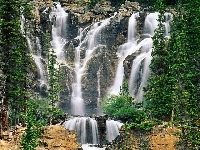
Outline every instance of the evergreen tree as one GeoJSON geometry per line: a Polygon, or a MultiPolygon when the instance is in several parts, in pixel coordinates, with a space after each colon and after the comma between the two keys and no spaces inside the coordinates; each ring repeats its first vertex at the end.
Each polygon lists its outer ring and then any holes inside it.
{"type": "Polygon", "coordinates": [[[47,101],[48,99],[50,109],[49,110],[50,120],[50,124],[52,123],[52,119],[58,115],[60,115],[64,113],[55,105],[60,101],[59,96],[59,92],[62,90],[61,85],[60,87],[63,78],[62,77],[61,69],[60,65],[57,61],[57,57],[54,51],[51,46],[50,41],[50,34],[47,32],[46,31],[44,40],[46,44],[44,46],[44,50],[47,51],[47,58],[48,62],[47,66],[48,74],[48,94],[47,101]]]}
{"type": "Polygon", "coordinates": [[[168,67],[169,59],[167,47],[168,39],[164,37],[165,30],[164,27],[163,22],[165,21],[165,17],[164,15],[166,6],[165,5],[165,1],[163,0],[157,0],[154,5],[153,9],[159,12],[158,24],[158,28],[155,30],[155,34],[153,38],[153,49],[152,56],[153,58],[150,66],[151,72],[149,80],[148,79],[149,83],[146,89],[147,91],[145,96],[146,102],[146,109],[148,113],[152,117],[158,119],[164,120],[168,120],[171,118],[172,106],[173,100],[172,102],[171,96],[170,94],[172,81],[168,75],[168,67]]]}
{"type": "Polygon", "coordinates": [[[149,79],[149,84],[147,87],[147,92],[146,97],[147,105],[146,109],[149,111],[153,118],[156,118],[162,120],[167,120],[164,118],[168,118],[168,121],[172,116],[174,123],[183,129],[179,135],[180,139],[180,143],[184,148],[191,149],[200,149],[200,139],[199,126],[200,108],[199,104],[200,100],[199,87],[200,89],[199,82],[200,76],[199,72],[200,64],[199,66],[200,51],[199,42],[200,26],[199,28],[200,20],[200,10],[195,6],[199,6],[200,2],[198,0],[192,1],[180,1],[177,5],[176,13],[178,14],[174,15],[170,33],[171,36],[168,42],[162,36],[163,32],[162,25],[162,14],[165,9],[164,4],[162,0],[157,0],[154,6],[157,6],[154,8],[159,8],[160,15],[159,19],[160,23],[158,28],[153,38],[154,42],[153,59],[150,67],[151,69],[151,75],[149,79]]]}
{"type": "Polygon", "coordinates": [[[178,13],[176,17],[175,15],[172,27],[170,43],[169,44],[169,54],[170,58],[169,71],[169,76],[174,77],[173,94],[174,107],[175,121],[182,129],[182,133],[180,135],[181,143],[183,147],[187,147],[190,149],[196,149],[200,148],[200,137],[198,120],[200,116],[200,108],[199,104],[200,100],[199,88],[200,78],[199,70],[200,66],[199,63],[200,53],[199,49],[200,49],[199,43],[200,27],[199,28],[200,20],[200,10],[194,7],[199,6],[200,2],[198,0],[190,1],[180,1],[177,8],[178,13]]]}
{"type": "MultiPolygon", "coordinates": [[[[0,47],[1,59],[3,63],[1,67],[4,75],[5,75],[5,84],[4,89],[5,93],[3,101],[3,105],[1,107],[1,113],[3,110],[7,114],[8,110],[11,118],[12,115],[12,119],[9,120],[14,122],[12,123],[18,123],[21,110],[23,112],[25,108],[24,103],[26,99],[26,67],[29,65],[28,60],[29,56],[25,37],[24,36],[21,31],[20,24],[20,17],[23,12],[22,10],[23,6],[25,11],[29,7],[26,7],[28,2],[27,0],[0,0],[0,19],[1,17],[0,24],[0,47]]],[[[3,126],[8,126],[8,116],[4,116],[5,117],[1,119],[4,120],[3,126]]]]}

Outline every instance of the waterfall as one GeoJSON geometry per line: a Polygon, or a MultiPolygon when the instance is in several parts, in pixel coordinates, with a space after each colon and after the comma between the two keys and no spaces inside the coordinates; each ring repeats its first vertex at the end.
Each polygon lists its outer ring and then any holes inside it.
{"type": "MultiPolygon", "coordinates": [[[[158,26],[158,21],[157,21],[159,13],[155,12],[156,13],[151,13],[146,16],[144,25],[144,29],[143,33],[144,37],[148,37],[144,39],[137,45],[141,45],[138,47],[141,47],[141,53],[133,60],[130,78],[129,83],[129,90],[131,95],[135,97],[136,101],[141,101],[143,98],[144,93],[143,89],[147,84],[147,78],[148,80],[150,69],[149,71],[149,66],[152,58],[151,55],[152,50],[153,42],[151,38],[152,37],[154,36],[154,31],[158,26]],[[147,35],[149,36],[144,36],[147,35]]],[[[170,31],[169,25],[172,18],[172,15],[169,13],[165,13],[166,20],[167,21],[163,23],[165,27],[165,36],[168,37],[169,37],[169,29],[170,31]]]]}
{"type": "Polygon", "coordinates": [[[109,24],[111,18],[115,17],[113,16],[111,17],[106,19],[100,22],[96,23],[92,26],[88,32],[87,31],[88,27],[85,29],[84,30],[80,29],[79,32],[79,36],[76,38],[79,39],[79,44],[75,51],[75,81],[72,86],[72,90],[71,107],[71,113],[74,115],[78,115],[82,116],[85,115],[84,105],[84,101],[82,97],[82,91],[81,84],[82,76],[83,76],[87,66],[88,61],[92,58],[93,53],[99,48],[104,46],[106,45],[101,45],[100,41],[101,32],[100,32],[105,26],[109,24]],[[82,59],[81,60],[80,54],[82,50],[85,50],[85,57],[82,59]],[[83,35],[85,35],[86,36],[84,38],[83,35]],[[85,32],[87,32],[86,35],[85,34],[85,32]],[[84,46],[87,45],[87,47],[84,46]]]}
{"type": "MultiPolygon", "coordinates": [[[[94,144],[99,144],[99,140],[98,131],[97,121],[93,118],[87,117],[75,117],[67,121],[65,121],[64,125],[66,129],[73,130],[74,130],[77,132],[78,136],[78,141],[82,143],[83,144],[89,143],[94,144]]],[[[117,121],[111,120],[106,120],[106,140],[110,142],[112,142],[119,134],[119,130],[123,124],[117,121]]]]}
{"type": "Polygon", "coordinates": [[[30,32],[28,29],[26,32],[24,28],[25,24],[25,19],[23,15],[21,15],[21,26],[20,24],[22,35],[23,33],[26,37],[26,40],[30,51],[33,59],[36,65],[39,78],[38,80],[40,83],[40,92],[41,94],[41,90],[43,85],[47,85],[47,80],[45,76],[45,70],[43,65],[42,60],[44,60],[41,55],[41,48],[40,41],[38,37],[35,38],[36,47],[34,48],[36,48],[34,51],[33,46],[33,45],[29,36],[31,36],[30,32]]]}
{"type": "Polygon", "coordinates": [[[110,142],[112,142],[119,134],[120,136],[119,131],[119,130],[123,124],[124,123],[117,122],[119,121],[110,120],[106,120],[106,139],[110,142]]]}
{"type": "Polygon", "coordinates": [[[34,57],[35,64],[36,64],[39,75],[40,89],[41,89],[43,85],[47,85],[47,80],[44,74],[44,69],[45,71],[43,64],[42,66],[42,61],[40,60],[44,59],[41,57],[43,56],[37,55],[32,54],[33,59],[34,57]]]}
{"type": "Polygon", "coordinates": [[[127,43],[125,43],[119,47],[117,54],[118,58],[118,65],[116,74],[113,86],[110,88],[108,93],[112,95],[113,94],[117,95],[120,91],[120,88],[122,85],[123,80],[124,76],[124,70],[123,63],[125,59],[127,56],[132,54],[138,50],[140,48],[137,45],[137,40],[135,40],[136,25],[136,23],[137,25],[136,18],[139,17],[139,13],[133,13],[129,20],[128,31],[128,38],[127,43]]]}
{"type": "Polygon", "coordinates": [[[158,17],[158,13],[156,11],[155,13],[151,13],[146,16],[144,24],[144,27],[143,36],[147,38],[144,38],[138,45],[139,48],[140,46],[140,52],[133,61],[132,65],[130,78],[129,81],[129,89],[130,93],[134,98],[135,96],[136,101],[141,101],[143,98],[144,90],[143,92],[143,87],[145,87],[147,83],[147,80],[149,76],[149,67],[151,60],[152,59],[151,54],[153,43],[152,38],[151,38],[154,34],[154,30],[156,29],[158,25],[158,20],[157,22],[158,17]]]}
{"type": "Polygon", "coordinates": [[[67,25],[66,27],[67,21],[67,19],[68,15],[58,2],[55,2],[56,7],[53,7],[49,17],[52,22],[53,22],[52,29],[52,39],[51,44],[53,49],[56,54],[57,58],[57,62],[60,64],[66,64],[66,62],[65,58],[66,58],[65,54],[64,47],[67,41],[66,38],[67,34],[66,31],[67,25]]]}
{"type": "Polygon", "coordinates": [[[173,15],[170,13],[166,12],[164,15],[165,15],[165,23],[164,21],[165,29],[165,37],[169,38],[170,36],[170,32],[169,34],[170,28],[170,24],[173,18],[173,15]]]}
{"type": "Polygon", "coordinates": [[[69,120],[64,123],[65,128],[71,130],[75,130],[77,132],[79,140],[78,138],[79,143],[80,142],[83,144],[90,143],[94,144],[98,144],[99,143],[98,132],[97,123],[95,119],[94,118],[84,117],[77,117],[73,118],[69,120]]]}
{"type": "Polygon", "coordinates": [[[144,24],[144,29],[143,34],[145,35],[149,35],[151,38],[154,34],[154,32],[158,25],[158,21],[157,21],[159,13],[157,12],[153,13],[150,13],[146,16],[144,24]]]}
{"type": "MultiPolygon", "coordinates": [[[[77,37],[71,40],[71,36],[69,30],[71,26],[67,24],[68,15],[62,7],[59,2],[55,2],[55,7],[52,7],[49,17],[52,23],[51,40],[51,45],[56,55],[58,64],[69,68],[65,69],[72,74],[72,82],[70,78],[68,78],[69,84],[67,92],[71,91],[70,87],[72,88],[72,92],[70,96],[66,96],[66,99],[70,101],[71,109],[71,115],[76,116],[67,121],[65,121],[63,125],[67,129],[76,131],[78,137],[78,141],[83,144],[83,149],[101,149],[88,146],[87,144],[94,144],[93,146],[100,144],[101,140],[100,135],[104,134],[105,130],[100,129],[106,127],[106,139],[102,142],[111,142],[120,134],[119,130],[123,124],[117,121],[111,120],[104,120],[103,126],[99,126],[98,122],[94,118],[86,117],[87,110],[85,110],[85,99],[83,98],[87,93],[84,95],[82,92],[83,85],[82,80],[86,78],[91,79],[87,76],[87,68],[89,71],[92,58],[100,57],[98,65],[94,65],[95,69],[94,68],[93,76],[97,79],[94,83],[95,91],[97,88],[97,97],[92,97],[97,100],[97,107],[95,106],[97,116],[98,115],[103,115],[101,108],[100,110],[101,98],[104,96],[106,89],[109,94],[119,94],[124,77],[124,63],[129,55],[134,58],[130,68],[129,87],[129,91],[136,101],[142,101],[144,93],[143,89],[146,85],[150,70],[149,69],[149,65],[152,59],[151,55],[153,42],[152,39],[154,32],[158,25],[158,12],[150,13],[146,16],[144,24],[144,29],[140,39],[138,35],[138,23],[139,13],[133,13],[129,19],[127,37],[127,41],[118,47],[116,54],[118,58],[116,69],[115,78],[112,86],[105,89],[106,88],[102,81],[102,77],[107,70],[105,63],[107,60],[103,58],[112,53],[109,52],[105,52],[105,56],[101,55],[100,50],[113,50],[113,48],[104,48],[108,45],[101,44],[104,42],[113,44],[112,46],[116,46],[111,42],[107,42],[116,35],[116,40],[123,33],[115,30],[122,28],[120,23],[115,20],[112,22],[111,19],[115,17],[116,13],[111,17],[86,27],[87,28],[80,28],[77,37]],[[68,47],[75,51],[68,51],[74,54],[74,62],[67,62],[67,47],[68,47]],[[116,31],[113,35],[108,38],[106,37],[101,41],[106,31],[116,31]],[[117,27],[114,30],[105,28],[111,24],[111,23],[116,23],[111,25],[112,28],[117,27]],[[72,48],[67,45],[66,43],[72,44],[72,48]],[[99,62],[104,60],[105,62],[99,62]]],[[[39,37],[35,36],[34,38],[35,44],[31,43],[31,36],[26,30],[26,37],[29,48],[36,65],[39,76],[40,88],[45,84],[47,86],[47,80],[45,76],[45,68],[44,66],[45,60],[42,56],[42,49],[39,37]]],[[[166,22],[162,24],[165,28],[165,36],[169,38],[170,23],[172,19],[172,15],[169,13],[165,13],[166,22]]],[[[23,34],[25,34],[24,25],[25,19],[22,15],[21,28],[23,34]]],[[[113,67],[111,66],[108,71],[112,70],[113,67]]],[[[90,84],[90,80],[85,83],[90,84]]],[[[109,56],[109,60],[113,58],[109,56]]],[[[109,81],[109,79],[104,81],[109,81]]],[[[111,73],[110,77],[112,77],[111,73]]]]}
{"type": "Polygon", "coordinates": [[[101,105],[100,107],[101,103],[101,88],[100,83],[101,69],[103,68],[99,67],[99,70],[97,72],[97,88],[98,92],[97,103],[97,112],[96,110],[97,113],[96,114],[100,116],[101,115],[103,115],[103,113],[101,109],[101,105]]]}

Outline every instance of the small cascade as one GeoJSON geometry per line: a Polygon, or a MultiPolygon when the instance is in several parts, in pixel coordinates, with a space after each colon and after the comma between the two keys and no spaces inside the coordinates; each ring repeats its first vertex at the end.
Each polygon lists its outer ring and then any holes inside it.
{"type": "MultiPolygon", "coordinates": [[[[144,37],[138,44],[135,34],[136,36],[136,19],[138,16],[139,18],[138,13],[132,14],[132,15],[129,20],[128,31],[128,38],[127,43],[125,43],[119,47],[117,55],[118,57],[118,65],[116,74],[113,86],[109,89],[109,94],[117,94],[120,92],[120,88],[122,85],[123,80],[124,76],[124,69],[123,64],[126,57],[133,54],[136,56],[132,64],[131,72],[129,80],[129,89],[130,93],[134,98],[135,96],[136,101],[141,101],[143,98],[144,90],[143,92],[143,87],[145,87],[147,83],[147,81],[149,74],[149,67],[151,60],[152,59],[151,54],[153,43],[152,38],[154,35],[154,31],[157,27],[158,25],[158,21],[157,21],[159,13],[155,12],[156,13],[150,13],[146,16],[144,24],[144,29],[142,37],[144,37]]],[[[166,20],[165,25],[166,36],[169,36],[169,24],[172,18],[171,14],[169,13],[165,13],[166,20]]]]}
{"type": "Polygon", "coordinates": [[[101,103],[101,95],[100,82],[101,71],[101,67],[99,67],[99,70],[97,72],[97,88],[98,92],[97,103],[97,109],[96,114],[100,116],[104,114],[103,113],[101,109],[101,105],[100,107],[101,103]]]}
{"type": "Polygon", "coordinates": [[[84,117],[75,117],[69,120],[64,123],[65,128],[71,130],[75,130],[77,132],[79,140],[78,138],[79,143],[80,142],[83,144],[91,143],[92,144],[97,144],[99,143],[98,132],[97,123],[95,119],[94,118],[84,117]]]}
{"type": "Polygon", "coordinates": [[[147,79],[149,75],[149,65],[151,61],[151,51],[153,43],[152,39],[150,38],[144,38],[138,45],[139,48],[140,46],[140,54],[136,56],[136,57],[133,61],[132,66],[131,73],[129,81],[129,90],[131,95],[134,96],[137,101],[141,101],[143,98],[143,87],[146,86],[147,82],[147,79]]]}
{"type": "Polygon", "coordinates": [[[100,40],[101,32],[100,32],[105,26],[109,24],[111,18],[115,17],[113,16],[100,22],[96,23],[92,26],[88,32],[87,31],[88,28],[84,29],[85,30],[80,29],[79,34],[80,35],[76,38],[79,40],[79,44],[77,48],[76,46],[75,57],[75,81],[72,86],[72,90],[71,107],[71,112],[73,115],[77,115],[84,116],[85,114],[85,110],[84,101],[82,97],[82,91],[81,84],[82,76],[83,76],[87,66],[88,61],[90,60],[94,52],[99,48],[104,47],[104,45],[101,45],[100,40]],[[82,60],[80,55],[82,50],[85,50],[85,56],[82,60]],[[87,47],[84,46],[87,45],[87,47]],[[85,34],[85,38],[84,36],[85,34]]]}
{"type": "Polygon", "coordinates": [[[170,24],[173,18],[173,15],[170,13],[166,12],[164,15],[165,15],[165,24],[164,22],[165,28],[165,37],[169,38],[170,36],[170,32],[169,34],[170,30],[170,24]]]}
{"type": "Polygon", "coordinates": [[[130,93],[134,98],[135,96],[136,101],[141,101],[143,98],[144,93],[143,88],[144,87],[146,86],[148,77],[149,77],[149,67],[151,60],[152,59],[151,54],[153,43],[153,41],[151,37],[154,35],[154,30],[157,28],[158,24],[158,20],[157,22],[158,16],[159,15],[156,11],[155,13],[151,13],[146,16],[144,26],[143,36],[145,37],[138,45],[139,48],[140,46],[140,52],[133,61],[132,65],[130,78],[129,81],[129,89],[130,93]]]}
{"type": "MultiPolygon", "coordinates": [[[[141,47],[141,53],[138,55],[136,57],[133,61],[131,73],[129,83],[129,90],[131,95],[134,96],[137,101],[141,101],[143,98],[144,93],[143,88],[144,87],[147,85],[147,78],[148,80],[150,69],[149,71],[149,66],[152,58],[151,55],[153,43],[152,38],[150,38],[154,36],[154,31],[157,27],[158,25],[158,21],[157,21],[159,13],[155,12],[156,13],[151,13],[146,16],[144,26],[143,36],[146,37],[137,45],[141,45],[138,47],[141,47]]],[[[172,17],[170,13],[165,13],[166,21],[164,24],[165,26],[166,36],[169,36],[169,24],[172,18],[172,17]]]]}
{"type": "Polygon", "coordinates": [[[47,85],[47,80],[44,74],[44,66],[42,65],[42,61],[41,61],[43,58],[41,56],[32,54],[32,56],[36,64],[39,76],[40,88],[40,90],[43,85],[47,85]]]}
{"type": "Polygon", "coordinates": [[[42,60],[44,60],[41,55],[41,48],[40,41],[38,37],[35,38],[35,40],[36,46],[34,51],[33,46],[33,45],[30,38],[28,37],[32,35],[30,33],[27,29],[26,33],[24,28],[25,24],[25,19],[23,15],[21,17],[21,29],[22,33],[26,36],[27,43],[32,56],[37,68],[39,78],[38,80],[40,83],[40,92],[41,94],[41,90],[42,86],[47,85],[47,80],[45,76],[45,70],[43,65],[42,60]]]}
{"type": "Polygon", "coordinates": [[[110,142],[112,142],[119,134],[120,136],[119,131],[119,130],[123,124],[124,123],[117,122],[119,121],[110,120],[106,120],[106,139],[110,142]]]}
{"type": "Polygon", "coordinates": [[[151,13],[146,16],[144,24],[144,28],[143,35],[149,35],[147,36],[152,37],[154,34],[155,29],[158,27],[158,21],[157,21],[159,13],[157,12],[153,12],[155,13],[151,13]]]}
{"type": "MultiPolygon", "coordinates": [[[[71,107],[71,113],[75,115],[79,115],[84,116],[85,112],[84,101],[82,97],[82,93],[81,84],[82,74],[83,74],[81,69],[80,54],[81,49],[80,51],[80,49],[81,45],[79,44],[80,45],[76,48],[75,55],[75,81],[72,85],[72,90],[71,107]]],[[[77,37],[79,40],[81,44],[82,33],[82,30],[79,31],[80,35],[77,37]]]]}
{"type": "Polygon", "coordinates": [[[101,96],[100,82],[100,78],[101,74],[100,75],[101,71],[101,67],[99,67],[99,70],[97,72],[97,84],[98,96],[99,100],[101,96]]]}
{"type": "MultiPolygon", "coordinates": [[[[95,120],[95,118],[85,117],[75,117],[67,121],[65,121],[64,125],[66,129],[73,130],[74,130],[77,132],[78,136],[78,141],[82,143],[84,146],[82,147],[89,147],[93,146],[94,150],[96,148],[94,147],[100,144],[100,136],[103,137],[105,136],[103,135],[99,135],[99,130],[102,130],[102,128],[105,128],[106,134],[106,138],[107,139],[102,139],[105,143],[105,140],[109,141],[107,142],[112,142],[119,134],[119,130],[123,124],[117,121],[111,120],[105,120],[105,124],[104,121],[100,119],[101,120],[100,122],[95,120]],[[90,144],[91,146],[86,145],[86,144],[90,144]]],[[[103,134],[105,133],[100,133],[103,134]]]]}
{"type": "Polygon", "coordinates": [[[137,40],[135,39],[136,27],[137,21],[136,23],[136,18],[139,17],[139,13],[135,13],[134,15],[133,13],[129,20],[128,31],[128,38],[127,43],[125,43],[119,47],[117,54],[118,58],[118,65],[116,74],[113,86],[110,88],[108,93],[112,95],[114,94],[115,95],[119,93],[120,92],[120,88],[122,85],[123,80],[124,76],[124,70],[123,63],[125,59],[127,56],[132,54],[138,50],[139,50],[140,47],[137,46],[137,40]]]}
{"type": "Polygon", "coordinates": [[[40,91],[43,85],[44,85],[48,86],[47,79],[46,79],[44,66],[42,62],[42,61],[45,62],[45,61],[42,56],[42,54],[41,56],[42,50],[39,37],[36,37],[36,43],[35,41],[36,45],[37,52],[35,53],[37,54],[34,54],[32,55],[35,61],[36,65],[38,69],[39,75],[40,79],[39,77],[40,85],[40,91]]]}
{"type": "Polygon", "coordinates": [[[67,19],[68,15],[58,2],[55,2],[55,4],[56,6],[52,8],[52,12],[50,14],[50,19],[53,23],[52,28],[52,39],[51,44],[53,49],[56,54],[57,58],[57,62],[60,64],[66,64],[66,59],[65,54],[64,47],[67,41],[66,38],[67,32],[66,34],[67,29],[66,31],[67,25],[66,27],[67,21],[67,19]]]}

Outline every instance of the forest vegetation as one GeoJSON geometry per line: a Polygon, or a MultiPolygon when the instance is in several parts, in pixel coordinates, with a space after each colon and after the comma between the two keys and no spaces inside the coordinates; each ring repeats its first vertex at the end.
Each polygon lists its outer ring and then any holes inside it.
{"type": "MultiPolygon", "coordinates": [[[[176,0],[172,1],[166,0],[138,0],[139,3],[148,5],[151,11],[156,11],[160,13],[158,29],[156,29],[153,39],[154,44],[150,69],[151,71],[147,87],[144,88],[145,94],[144,100],[139,103],[135,102],[133,97],[130,96],[127,89],[127,85],[125,80],[118,96],[105,97],[103,101],[102,107],[105,113],[111,117],[121,120],[126,123],[127,129],[139,128],[144,131],[148,131],[152,129],[154,125],[160,124],[165,121],[169,123],[169,126],[175,126],[181,129],[181,132],[176,134],[180,138],[178,145],[187,149],[200,149],[200,55],[200,10],[198,7],[200,4],[200,0],[176,0]],[[176,13],[173,17],[169,39],[163,36],[164,31],[163,26],[164,19],[164,14],[168,7],[175,9],[176,13]]],[[[63,113],[55,104],[59,101],[58,93],[61,89],[59,85],[61,75],[58,70],[54,65],[56,62],[56,57],[50,46],[49,40],[50,36],[48,32],[44,34],[47,42],[45,47],[48,55],[48,66],[49,80],[48,98],[41,103],[41,100],[33,99],[31,92],[27,90],[32,82],[29,78],[28,72],[33,69],[28,47],[24,33],[22,33],[20,23],[20,17],[23,13],[27,19],[30,17],[31,4],[29,0],[0,0],[0,69],[2,72],[2,76],[4,83],[0,83],[3,88],[0,97],[0,127],[2,131],[6,130],[11,126],[15,125],[21,122],[26,123],[27,127],[26,131],[21,142],[23,150],[31,150],[38,146],[37,139],[42,135],[40,128],[45,125],[50,125],[52,118],[63,113]],[[38,114],[42,115],[39,118],[38,114]]],[[[125,2],[125,0],[110,0],[113,5],[119,5],[125,2]]],[[[90,0],[89,7],[92,7],[99,1],[95,0],[90,0]]]]}

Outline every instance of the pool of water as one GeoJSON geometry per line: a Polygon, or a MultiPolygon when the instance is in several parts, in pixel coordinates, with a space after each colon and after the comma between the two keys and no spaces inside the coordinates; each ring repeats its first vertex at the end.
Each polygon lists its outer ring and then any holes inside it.
{"type": "Polygon", "coordinates": [[[105,146],[104,148],[95,147],[92,145],[87,144],[83,144],[82,146],[83,150],[105,150],[105,146]]]}

